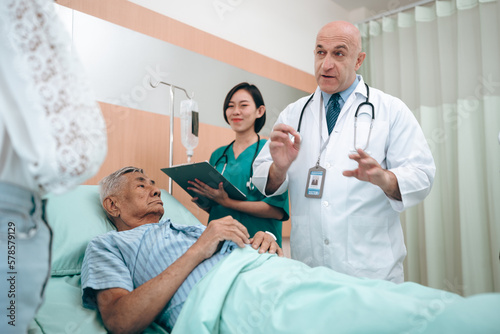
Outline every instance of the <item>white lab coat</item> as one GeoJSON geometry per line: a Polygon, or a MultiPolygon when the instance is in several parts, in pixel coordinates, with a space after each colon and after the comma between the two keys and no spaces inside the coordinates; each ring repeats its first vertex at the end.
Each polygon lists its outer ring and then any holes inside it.
{"type": "MultiPolygon", "coordinates": [[[[318,86],[313,98],[305,110],[300,131],[302,143],[298,156],[288,171],[287,179],[275,194],[281,193],[289,188],[292,226],[291,233],[291,257],[312,266],[326,266],[340,272],[355,276],[382,279],[398,282],[404,281],[403,264],[406,252],[399,214],[405,209],[422,201],[430,191],[435,173],[434,160],[419,124],[409,109],[401,100],[370,87],[370,101],[375,107],[375,119],[367,152],[379,162],[381,166],[393,172],[397,177],[403,201],[390,200],[378,186],[341,175],[343,171],[355,169],[358,163],[348,158],[349,151],[354,148],[354,116],[357,106],[366,100],[366,89],[363,80],[360,76],[360,82],[343,107],[328,144],[321,155],[320,165],[326,169],[324,192],[321,199],[304,197],[309,168],[315,166],[321,146],[328,138],[324,107],[320,102],[321,91],[318,86]]],[[[268,141],[254,163],[253,183],[264,193],[269,168],[272,162],[268,141]]],[[[276,123],[284,123],[297,128],[301,111],[309,96],[289,105],[280,115],[276,123]]],[[[370,118],[370,108],[363,107],[358,114],[357,147],[365,148],[370,118]]]]}

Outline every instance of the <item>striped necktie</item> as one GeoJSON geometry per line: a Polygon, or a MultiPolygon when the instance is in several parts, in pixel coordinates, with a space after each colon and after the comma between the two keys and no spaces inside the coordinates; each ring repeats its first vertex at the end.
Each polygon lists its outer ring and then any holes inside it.
{"type": "Polygon", "coordinates": [[[331,134],[341,110],[339,101],[340,97],[340,93],[337,93],[332,95],[327,105],[327,112],[326,117],[328,129],[329,134],[331,134]]]}

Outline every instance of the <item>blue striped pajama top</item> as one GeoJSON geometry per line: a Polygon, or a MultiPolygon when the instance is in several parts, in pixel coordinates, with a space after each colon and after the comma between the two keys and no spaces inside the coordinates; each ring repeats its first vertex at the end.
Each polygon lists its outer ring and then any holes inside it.
{"type": "MultiPolygon", "coordinates": [[[[187,251],[189,247],[195,243],[206,227],[202,225],[174,225],[167,219],[154,224],[148,224],[126,231],[112,231],[97,237],[92,240],[87,247],[82,267],[82,297],[84,308],[97,309],[95,291],[112,288],[121,288],[131,291],[158,275],[187,251]]],[[[199,280],[216,264],[237,246],[232,242],[226,241],[221,250],[208,259],[199,264],[190,274],[173,296],[156,320],[159,324],[168,330],[172,328],[190,291],[199,280]]]]}

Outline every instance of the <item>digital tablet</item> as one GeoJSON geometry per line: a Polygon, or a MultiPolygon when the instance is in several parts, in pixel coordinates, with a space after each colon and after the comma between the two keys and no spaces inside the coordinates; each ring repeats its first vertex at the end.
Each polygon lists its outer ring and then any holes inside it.
{"type": "Polygon", "coordinates": [[[228,194],[229,197],[236,200],[246,200],[246,195],[231,183],[211,165],[206,161],[203,162],[178,165],[167,168],[160,169],[193,197],[198,197],[198,204],[202,207],[207,207],[214,203],[205,197],[201,196],[193,191],[186,188],[193,187],[187,181],[194,181],[195,178],[203,182],[213,188],[217,188],[222,181],[224,189],[228,194]]]}

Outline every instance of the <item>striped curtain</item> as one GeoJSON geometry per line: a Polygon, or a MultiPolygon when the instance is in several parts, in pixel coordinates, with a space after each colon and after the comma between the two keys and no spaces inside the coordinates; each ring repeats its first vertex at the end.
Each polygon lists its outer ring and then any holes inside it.
{"type": "Polygon", "coordinates": [[[436,161],[437,173],[432,191],[423,203],[404,212],[402,218],[408,252],[405,268],[406,279],[436,288],[444,289],[467,296],[484,292],[500,292],[500,33],[500,3],[495,0],[456,0],[452,1],[439,1],[391,16],[358,25],[362,33],[364,51],[367,57],[359,72],[369,84],[401,99],[409,106],[421,124],[436,161]]]}

